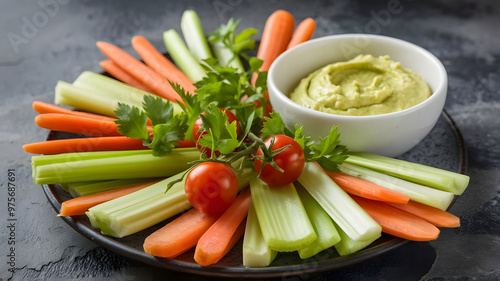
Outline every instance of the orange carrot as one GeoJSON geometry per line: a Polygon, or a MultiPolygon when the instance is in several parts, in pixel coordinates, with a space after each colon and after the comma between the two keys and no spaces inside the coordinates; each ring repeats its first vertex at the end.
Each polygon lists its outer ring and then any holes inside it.
{"type": "Polygon", "coordinates": [[[287,50],[292,48],[299,44],[309,40],[314,32],[316,25],[315,21],[311,18],[307,18],[301,22],[297,27],[294,32],[290,41],[287,47],[287,50]]]}
{"type": "Polygon", "coordinates": [[[180,97],[170,84],[164,77],[117,46],[106,42],[98,41],[97,46],[101,51],[105,55],[130,75],[152,90],[157,94],[172,101],[178,100],[182,102],[180,97]]]}
{"type": "Polygon", "coordinates": [[[80,134],[90,136],[122,136],[117,130],[117,125],[113,121],[99,120],[96,119],[66,114],[54,113],[47,113],[45,114],[41,114],[35,117],[35,123],[40,127],[51,130],[80,134]]]}
{"type": "Polygon", "coordinates": [[[114,77],[119,80],[129,85],[141,90],[152,93],[154,92],[151,89],[144,85],[118,66],[117,64],[110,60],[104,60],[100,62],[100,66],[106,71],[114,77]]]}
{"type": "Polygon", "coordinates": [[[61,204],[61,208],[60,212],[58,216],[68,216],[83,215],[90,208],[97,205],[111,200],[131,193],[144,188],[159,181],[150,182],[133,186],[120,188],[114,190],[110,190],[102,192],[80,197],[75,198],[65,201],[61,204]]]}
{"type": "Polygon", "coordinates": [[[196,246],[197,243],[200,238],[213,224],[219,216],[213,216],[205,214],[193,208],[175,219],[151,234],[146,238],[143,245],[144,251],[148,254],[159,257],[168,258],[173,258],[196,246]]]}
{"type": "MultiPolygon", "coordinates": [[[[269,16],[265,24],[260,43],[256,57],[264,62],[263,63],[259,71],[268,71],[271,65],[278,56],[285,51],[293,34],[294,26],[294,18],[289,12],[282,10],[277,10],[269,16]]],[[[272,107],[269,103],[264,109],[264,115],[267,116],[272,112],[272,107]]],[[[251,80],[251,84],[254,86],[258,75],[254,74],[251,80]]],[[[267,91],[264,96],[265,100],[270,101],[267,91]]],[[[261,106],[260,102],[256,102],[257,107],[261,106]]]]}
{"type": "Polygon", "coordinates": [[[132,39],[132,45],[134,49],[140,56],[146,64],[158,73],[166,78],[170,81],[178,84],[188,92],[193,94],[196,89],[191,80],[169,60],[154,47],[145,37],[141,36],[134,36],[132,39]]]}
{"type": "Polygon", "coordinates": [[[390,205],[400,210],[405,211],[421,218],[433,224],[438,227],[460,227],[460,219],[456,216],[446,211],[414,201],[409,201],[408,204],[387,203],[390,205]]]}
{"type": "Polygon", "coordinates": [[[238,227],[240,226],[246,217],[251,199],[250,190],[249,188],[245,188],[238,196],[233,203],[221,216],[203,235],[199,240],[196,247],[194,258],[197,263],[203,266],[207,266],[218,262],[230,249],[232,242],[236,244],[234,236],[237,232],[238,227]]]}
{"type": "Polygon", "coordinates": [[[23,148],[25,152],[36,154],[43,154],[47,155],[54,154],[76,152],[101,151],[137,150],[146,149],[141,140],[130,138],[123,136],[113,136],[109,137],[81,138],[63,139],[32,143],[23,145],[23,148]]]}
{"type": "MultiPolygon", "coordinates": [[[[41,114],[50,113],[59,113],[90,118],[101,120],[113,121],[117,120],[117,118],[105,116],[97,114],[71,110],[67,109],[54,105],[38,101],[34,101],[36,102],[33,102],[33,109],[39,113],[41,114]]],[[[152,124],[148,117],[148,121],[147,125],[151,126],[152,124]]]]}
{"type": "Polygon", "coordinates": [[[294,18],[289,12],[282,10],[278,10],[269,16],[264,27],[258,52],[256,57],[264,61],[259,71],[267,71],[272,63],[281,53],[285,51],[293,34],[294,26],[294,18]]]}
{"type": "Polygon", "coordinates": [[[58,106],[39,101],[34,101],[32,104],[33,109],[39,113],[41,114],[50,113],[59,113],[90,118],[95,118],[95,119],[112,121],[117,120],[116,118],[90,113],[78,111],[71,110],[58,106]]]}
{"type": "Polygon", "coordinates": [[[335,181],[343,190],[350,194],[356,195],[364,198],[381,201],[399,203],[405,204],[409,202],[410,196],[400,193],[370,182],[348,175],[342,173],[336,172],[327,172],[331,179],[335,181]]]}
{"type": "Polygon", "coordinates": [[[223,257],[230,251],[243,235],[245,231],[246,222],[246,218],[244,218],[244,220],[240,223],[238,227],[232,236],[229,242],[223,252],[222,257],[223,257]]]}
{"type": "MultiPolygon", "coordinates": [[[[263,63],[259,71],[268,71],[272,63],[279,55],[285,51],[293,34],[294,26],[294,18],[289,12],[282,10],[277,10],[269,16],[265,24],[262,35],[261,40],[256,57],[264,62],[263,63]]],[[[255,85],[257,75],[252,76],[252,85],[255,85]]]]}
{"type": "Polygon", "coordinates": [[[371,200],[355,196],[351,196],[382,228],[383,232],[408,240],[419,241],[427,241],[436,239],[439,235],[440,231],[436,226],[416,216],[393,207],[383,202],[371,200]]]}

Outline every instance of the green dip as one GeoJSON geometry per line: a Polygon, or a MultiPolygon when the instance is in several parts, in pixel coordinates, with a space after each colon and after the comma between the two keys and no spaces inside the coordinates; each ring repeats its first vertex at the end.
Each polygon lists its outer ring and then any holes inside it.
{"type": "Polygon", "coordinates": [[[376,58],[371,55],[359,55],[350,61],[330,64],[312,73],[301,81],[295,90],[291,93],[290,98],[298,104],[315,110],[334,114],[360,116],[365,115],[376,115],[399,111],[416,105],[427,99],[432,93],[429,87],[419,75],[408,69],[402,67],[400,63],[390,60],[388,56],[381,56],[376,58]]]}

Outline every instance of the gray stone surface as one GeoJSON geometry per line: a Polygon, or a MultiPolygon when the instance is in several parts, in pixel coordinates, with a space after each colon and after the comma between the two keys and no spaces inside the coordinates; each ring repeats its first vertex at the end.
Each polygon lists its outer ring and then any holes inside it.
{"type": "Polygon", "coordinates": [[[232,0],[190,1],[82,1],[58,0],[22,1],[7,0],[0,2],[0,139],[1,162],[0,191],[0,280],[137,280],[174,279],[199,280],[203,277],[159,269],[120,256],[101,247],[82,237],[56,216],[41,189],[31,181],[30,155],[23,152],[22,144],[45,140],[48,131],[36,127],[33,120],[36,114],[30,107],[34,100],[53,102],[54,86],[58,80],[71,81],[84,70],[101,71],[98,61],[104,58],[94,45],[97,40],[109,41],[131,52],[130,37],[140,34],[150,39],[158,48],[163,49],[162,32],[170,27],[178,29],[182,10],[192,8],[198,12],[206,30],[212,30],[230,17],[242,19],[241,26],[263,29],[266,17],[276,9],[287,9],[299,20],[310,16],[318,22],[315,37],[333,34],[359,32],[382,34],[407,40],[428,49],[442,60],[449,74],[449,95],[445,107],[463,134],[469,155],[468,174],[472,177],[469,188],[450,210],[462,218],[462,227],[458,229],[443,229],[439,239],[428,243],[410,243],[380,257],[344,269],[281,279],[307,280],[500,280],[500,274],[500,142],[500,1],[359,1],[254,1],[232,0]],[[15,170],[15,211],[10,218],[8,207],[8,169],[15,170]],[[15,273],[9,272],[10,248],[15,247],[15,273]],[[398,5],[397,13],[387,13],[389,5],[398,5]],[[15,223],[15,228],[9,229],[10,223],[15,223]]]}

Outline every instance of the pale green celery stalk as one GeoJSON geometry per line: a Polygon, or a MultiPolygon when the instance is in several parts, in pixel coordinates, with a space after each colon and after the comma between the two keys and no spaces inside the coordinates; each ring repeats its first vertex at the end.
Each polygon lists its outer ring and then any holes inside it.
{"type": "Polygon", "coordinates": [[[138,150],[116,151],[101,151],[81,152],[77,152],[65,153],[49,155],[40,155],[32,156],[32,166],[38,166],[50,164],[62,163],[76,161],[107,158],[111,157],[126,156],[139,155],[150,154],[151,152],[148,148],[143,150],[138,150]]]}
{"type": "Polygon", "coordinates": [[[469,176],[425,165],[368,153],[352,153],[345,162],[347,163],[354,164],[375,170],[387,174],[406,180],[452,193],[459,195],[463,193],[467,187],[469,182],[469,176]]]}
{"type": "Polygon", "coordinates": [[[418,202],[444,210],[446,210],[451,203],[454,197],[453,193],[448,192],[436,189],[421,185],[401,179],[379,172],[356,165],[344,163],[339,166],[340,171],[344,173],[379,185],[398,192],[408,195],[411,200],[418,202]]]}
{"type": "Polygon", "coordinates": [[[85,160],[43,165],[39,166],[33,166],[34,172],[34,184],[51,184],[56,183],[120,179],[141,178],[167,177],[184,170],[191,166],[190,162],[199,159],[200,153],[196,148],[177,148],[170,153],[164,156],[153,156],[152,151],[148,154],[143,154],[127,156],[122,156],[85,160]]]}
{"type": "Polygon", "coordinates": [[[145,150],[118,151],[83,152],[65,153],[50,155],[42,155],[32,156],[31,160],[32,162],[32,176],[34,180],[37,176],[37,167],[44,165],[62,163],[77,161],[95,159],[99,159],[118,156],[127,156],[143,154],[148,154],[150,153],[149,149],[145,150]]]}
{"type": "Polygon", "coordinates": [[[304,187],[329,215],[338,226],[353,240],[370,240],[381,235],[381,226],[374,220],[341,188],[315,163],[307,162],[302,173],[298,180],[304,187]]]}
{"type": "Polygon", "coordinates": [[[69,106],[79,110],[90,112],[107,116],[115,117],[114,112],[116,108],[118,100],[107,96],[103,96],[95,92],[89,91],[75,86],[70,83],[62,81],[58,81],[55,90],[55,104],[60,104],[69,106]]]}
{"type": "Polygon", "coordinates": [[[92,224],[100,229],[103,234],[120,238],[135,233],[151,226],[180,213],[191,207],[185,195],[184,190],[184,181],[175,183],[166,193],[167,184],[171,181],[176,180],[184,174],[180,173],[176,175],[145,188],[135,192],[107,202],[98,205],[89,209],[87,213],[91,214],[89,218],[92,224]]]}
{"type": "Polygon", "coordinates": [[[163,35],[166,48],[172,58],[181,71],[189,77],[193,82],[197,82],[203,79],[206,75],[205,71],[201,65],[189,50],[184,42],[176,31],[172,29],[165,31],[163,35]]]}
{"type": "Polygon", "coordinates": [[[220,65],[224,67],[229,67],[238,69],[238,71],[242,73],[245,72],[244,66],[243,65],[238,55],[234,54],[234,52],[232,51],[224,45],[224,43],[220,41],[216,41],[216,42],[211,43],[212,49],[219,62],[220,65]]]}
{"type": "Polygon", "coordinates": [[[378,239],[381,235],[381,232],[378,236],[374,236],[369,239],[365,240],[354,240],[349,237],[342,229],[335,224],[337,227],[337,229],[341,238],[340,242],[334,245],[334,246],[336,250],[339,254],[341,256],[345,256],[356,252],[363,249],[371,244],[378,239]]]}
{"type": "MultiPolygon", "coordinates": [[[[171,217],[191,207],[184,193],[184,180],[176,183],[166,192],[167,185],[169,182],[177,180],[184,175],[184,171],[167,179],[130,194],[121,197],[98,205],[93,207],[86,213],[94,227],[100,229],[104,234],[116,237],[121,237],[135,233],[171,217]]],[[[255,172],[249,168],[244,168],[237,171],[239,191],[249,184],[249,178],[255,177],[255,172]]]]}
{"type": "Polygon", "coordinates": [[[301,259],[305,259],[313,256],[322,251],[331,247],[340,242],[341,238],[331,218],[313,197],[298,183],[296,183],[297,191],[304,206],[318,238],[311,244],[297,251],[301,259]]]}
{"type": "MultiPolygon", "coordinates": [[[[61,81],[57,83],[55,91],[55,103],[70,106],[80,110],[113,117],[117,117],[114,113],[117,106],[118,102],[137,107],[142,110],[142,104],[145,96],[156,96],[150,93],[141,90],[109,77],[89,71],[83,71],[72,84],[61,81]]],[[[176,103],[172,103],[174,108],[174,113],[178,113],[182,111],[181,107],[176,103]]]]}
{"type": "Polygon", "coordinates": [[[182,16],[180,24],[183,36],[186,42],[187,46],[193,55],[200,63],[204,60],[208,58],[212,58],[213,56],[207,41],[199,18],[196,12],[192,10],[185,10],[182,16]]]}
{"type": "Polygon", "coordinates": [[[85,196],[97,193],[116,189],[126,187],[142,184],[153,181],[155,179],[147,178],[145,179],[141,178],[136,179],[123,179],[115,180],[95,181],[75,182],[71,183],[67,183],[68,189],[67,191],[74,197],[78,197],[85,196]]]}
{"type": "Polygon", "coordinates": [[[254,267],[266,267],[270,265],[277,255],[276,251],[270,249],[264,239],[262,233],[258,220],[255,209],[251,201],[249,208],[247,217],[242,250],[243,262],[243,266],[254,267]]]}
{"type": "Polygon", "coordinates": [[[312,243],[317,237],[296,190],[293,184],[270,187],[257,177],[250,180],[250,186],[252,198],[264,239],[270,249],[281,252],[287,252],[296,251],[312,243]]]}

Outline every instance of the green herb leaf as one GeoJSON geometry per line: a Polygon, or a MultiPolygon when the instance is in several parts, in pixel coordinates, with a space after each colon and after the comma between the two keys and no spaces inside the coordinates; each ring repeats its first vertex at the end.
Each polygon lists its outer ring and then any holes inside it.
{"type": "Polygon", "coordinates": [[[229,124],[228,119],[225,113],[212,104],[205,112],[206,113],[200,116],[203,122],[203,129],[210,133],[202,135],[203,137],[199,141],[199,145],[209,148],[213,151],[218,151],[224,154],[229,154],[239,147],[240,143],[237,138],[236,122],[229,124]]]}
{"type": "Polygon", "coordinates": [[[249,39],[254,35],[258,33],[258,30],[251,28],[244,29],[240,34],[236,35],[236,30],[239,24],[240,20],[235,21],[231,18],[227,23],[222,25],[207,36],[208,40],[212,43],[220,41],[237,56],[243,51],[255,48],[255,40],[249,39]]]}
{"type": "Polygon", "coordinates": [[[318,143],[311,143],[308,147],[308,153],[304,156],[306,156],[306,161],[317,161],[325,170],[330,171],[338,171],[338,165],[344,162],[347,157],[347,150],[346,146],[340,144],[339,138],[338,127],[336,126],[330,130],[329,135],[325,138],[320,138],[318,143]]]}
{"type": "Polygon", "coordinates": [[[173,107],[169,101],[164,102],[162,98],[145,95],[144,97],[143,108],[147,116],[151,121],[152,125],[154,126],[158,124],[163,124],[172,118],[173,114],[173,107]]]}
{"type": "Polygon", "coordinates": [[[293,138],[294,137],[294,133],[287,128],[279,113],[273,112],[271,114],[270,112],[270,117],[264,117],[265,121],[263,124],[262,130],[261,131],[262,135],[261,136],[264,140],[274,135],[279,135],[277,134],[286,135],[293,138]]]}
{"type": "Polygon", "coordinates": [[[186,119],[184,115],[180,116],[174,116],[168,121],[164,124],[158,124],[153,127],[153,131],[154,137],[152,142],[149,147],[153,150],[153,155],[157,156],[161,156],[171,152],[176,146],[178,141],[184,140],[185,131],[186,131],[188,127],[186,123],[186,119]]]}
{"type": "Polygon", "coordinates": [[[192,140],[192,132],[194,123],[197,118],[202,111],[202,106],[200,100],[199,101],[200,96],[188,93],[179,85],[175,83],[169,82],[173,88],[180,96],[183,102],[178,104],[181,108],[186,116],[187,116],[187,120],[188,128],[186,132],[185,138],[192,140]]]}
{"type": "Polygon", "coordinates": [[[139,108],[122,103],[118,103],[117,108],[114,112],[119,119],[115,121],[118,127],[118,132],[121,134],[130,138],[134,138],[142,140],[145,146],[149,145],[151,141],[147,128],[147,117],[145,113],[139,109],[139,108]]]}

